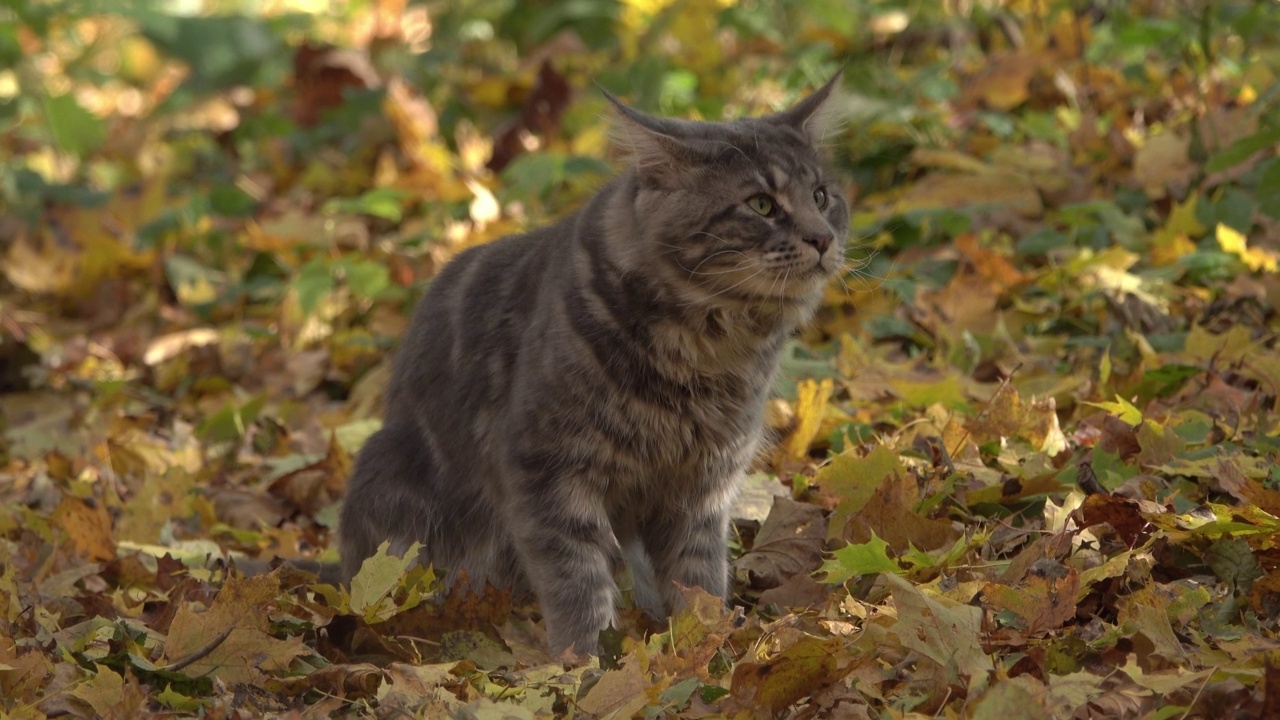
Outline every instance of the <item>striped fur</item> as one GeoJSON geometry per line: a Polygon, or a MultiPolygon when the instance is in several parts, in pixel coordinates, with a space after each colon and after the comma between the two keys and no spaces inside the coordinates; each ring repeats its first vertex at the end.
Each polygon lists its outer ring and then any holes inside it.
{"type": "Polygon", "coordinates": [[[826,280],[842,268],[849,213],[840,189],[825,172],[816,146],[819,112],[836,79],[790,110],[776,115],[715,124],[651,118],[616,102],[620,127],[633,150],[632,166],[598,192],[584,208],[553,225],[466,251],[444,269],[421,302],[397,357],[387,396],[385,423],[361,451],[340,519],[343,572],[348,579],[383,540],[402,553],[415,541],[425,544],[420,561],[467,572],[471,580],[535,592],[545,617],[552,651],[595,652],[598,632],[614,620],[614,569],[623,559],[632,565],[638,602],[660,615],[673,609],[675,582],[725,596],[728,588],[726,533],[739,480],[761,441],[763,409],[784,342],[813,313],[826,280]]]}

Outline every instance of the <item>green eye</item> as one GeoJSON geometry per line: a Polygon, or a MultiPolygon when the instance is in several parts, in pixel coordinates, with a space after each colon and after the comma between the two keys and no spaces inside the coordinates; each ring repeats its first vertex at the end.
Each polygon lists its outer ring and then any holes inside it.
{"type": "Polygon", "coordinates": [[[813,196],[815,203],[819,209],[824,209],[827,203],[828,199],[826,191],[822,188],[819,188],[814,191],[813,196]]]}
{"type": "Polygon", "coordinates": [[[769,217],[775,213],[776,209],[776,205],[773,199],[769,196],[765,194],[758,194],[747,199],[746,203],[753,211],[762,216],[769,217]]]}

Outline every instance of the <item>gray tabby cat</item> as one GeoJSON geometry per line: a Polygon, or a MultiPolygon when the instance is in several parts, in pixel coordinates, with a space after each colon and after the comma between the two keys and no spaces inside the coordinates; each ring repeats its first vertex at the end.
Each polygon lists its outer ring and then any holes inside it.
{"type": "Polygon", "coordinates": [[[675,582],[725,597],[729,578],[726,540],[734,495],[762,437],[763,411],[784,343],[814,312],[827,279],[842,268],[849,209],[820,158],[821,112],[837,78],[782,114],[717,123],[654,118],[627,107],[610,95],[634,154],[632,165],[577,211],[554,225],[467,250],[445,267],[423,298],[397,356],[387,394],[385,424],[361,450],[340,519],[342,573],[349,579],[384,540],[400,555],[415,541],[424,543],[419,562],[467,572],[471,581],[534,591],[544,615],[552,652],[595,653],[599,633],[615,619],[614,569],[623,558],[631,565],[638,605],[662,617],[678,602],[675,582]]]}

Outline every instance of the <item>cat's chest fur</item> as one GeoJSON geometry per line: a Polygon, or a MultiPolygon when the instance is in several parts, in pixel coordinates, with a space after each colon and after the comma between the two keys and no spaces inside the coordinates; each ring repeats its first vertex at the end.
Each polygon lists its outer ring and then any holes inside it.
{"type": "MultiPolygon", "coordinates": [[[[519,380],[526,385],[552,389],[543,396],[554,406],[541,410],[553,418],[567,411],[585,419],[581,426],[589,440],[600,440],[599,449],[614,456],[613,483],[655,493],[669,492],[668,480],[686,488],[748,461],[760,437],[764,401],[776,370],[778,353],[786,336],[785,319],[751,309],[700,311],[680,307],[683,301],[654,290],[646,308],[608,306],[607,291],[593,293],[586,286],[571,300],[577,307],[561,307],[563,324],[587,332],[576,334],[576,341],[549,345],[543,338],[563,336],[552,327],[536,330],[537,339],[525,351],[545,359],[519,380]],[[576,384],[583,404],[565,404],[562,386],[576,384]],[[608,328],[626,334],[610,336],[608,328]],[[631,313],[619,322],[619,313],[631,313]]],[[[514,397],[528,396],[527,388],[517,388],[514,397]]],[[[573,445],[573,433],[566,433],[565,442],[573,445]]]]}

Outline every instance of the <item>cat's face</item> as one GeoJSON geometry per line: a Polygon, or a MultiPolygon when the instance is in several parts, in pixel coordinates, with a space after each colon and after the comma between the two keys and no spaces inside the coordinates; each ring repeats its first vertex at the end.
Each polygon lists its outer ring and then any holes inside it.
{"type": "Polygon", "coordinates": [[[832,275],[842,270],[849,215],[843,187],[828,174],[815,143],[821,132],[815,118],[832,87],[830,83],[794,108],[781,114],[722,123],[697,123],[654,118],[625,109],[627,120],[642,124],[639,143],[631,133],[644,186],[637,201],[643,223],[657,230],[649,236],[657,254],[668,261],[707,298],[741,302],[811,298],[832,275]]]}

